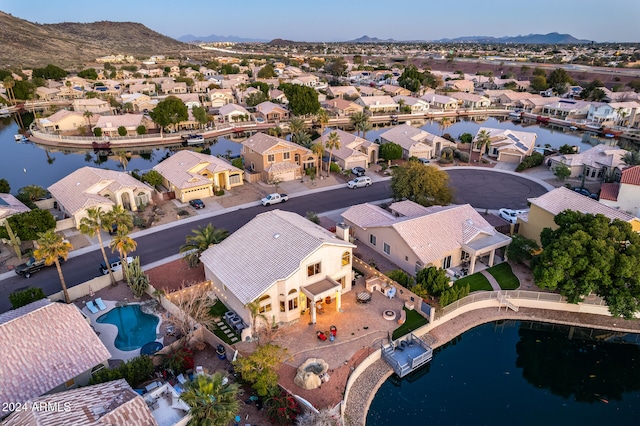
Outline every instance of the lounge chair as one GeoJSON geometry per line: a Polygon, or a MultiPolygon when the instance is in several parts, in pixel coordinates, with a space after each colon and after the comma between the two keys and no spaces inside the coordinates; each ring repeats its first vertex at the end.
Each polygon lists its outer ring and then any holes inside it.
{"type": "Polygon", "coordinates": [[[97,298],[96,300],[95,298],[95,303],[99,309],[100,310],[102,311],[107,309],[106,305],[105,304],[101,298],[97,298]]]}
{"type": "Polygon", "coordinates": [[[93,301],[90,301],[86,302],[86,304],[87,309],[93,314],[95,314],[99,312],[99,309],[95,306],[93,301]]]}

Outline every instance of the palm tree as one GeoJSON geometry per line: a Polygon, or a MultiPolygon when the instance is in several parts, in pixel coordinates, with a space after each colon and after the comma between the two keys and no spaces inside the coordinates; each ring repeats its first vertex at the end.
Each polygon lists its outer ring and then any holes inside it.
{"type": "Polygon", "coordinates": [[[261,305],[260,307],[260,301],[261,300],[257,299],[253,301],[246,304],[245,307],[250,311],[252,326],[252,334],[254,338],[258,336],[257,327],[257,320],[260,319],[266,323],[264,324],[268,324],[268,320],[266,316],[260,312],[261,305]]]}
{"type": "Polygon", "coordinates": [[[131,213],[124,208],[123,206],[119,205],[113,205],[111,211],[105,213],[105,219],[108,223],[108,227],[111,231],[115,227],[118,231],[122,231],[128,233],[133,227],[133,221],[131,213]]]}
{"type": "Polygon", "coordinates": [[[91,118],[94,114],[90,111],[88,110],[83,112],[83,117],[85,117],[87,121],[90,132],[94,130],[91,128],[91,118]]]}
{"type": "Polygon", "coordinates": [[[55,229],[51,229],[43,233],[38,234],[39,238],[37,241],[38,248],[34,251],[34,257],[39,260],[44,259],[46,265],[55,264],[61,283],[66,304],[67,303],[71,303],[67,289],[65,280],[61,270],[60,259],[67,260],[70,250],[71,252],[72,247],[71,243],[55,233],[55,229]]]}
{"type": "Polygon", "coordinates": [[[443,131],[447,128],[451,126],[453,124],[450,118],[448,117],[443,117],[440,121],[439,126],[441,131],[443,131]]]}
{"type": "MultiPolygon", "coordinates": [[[[484,151],[488,152],[490,148],[491,144],[491,139],[489,130],[483,129],[476,136],[476,146],[480,151],[480,155],[481,157],[484,151]]],[[[471,145],[473,146],[473,142],[471,145]]]]}
{"type": "Polygon", "coordinates": [[[19,190],[19,193],[25,195],[32,201],[36,201],[44,198],[48,195],[48,191],[44,188],[40,186],[36,185],[27,185],[19,190]]]}
{"type": "Polygon", "coordinates": [[[223,241],[229,234],[227,230],[220,228],[216,228],[211,224],[209,224],[205,227],[192,230],[192,235],[188,235],[186,238],[186,243],[181,246],[179,252],[183,254],[190,267],[194,267],[200,263],[200,255],[208,248],[223,241]]]}
{"type": "MultiPolygon", "coordinates": [[[[103,212],[101,207],[94,207],[86,209],[87,216],[81,219],[79,228],[81,233],[90,236],[88,237],[93,237],[97,236],[99,244],[105,264],[108,269],[111,282],[113,286],[117,285],[113,272],[109,266],[110,264],[102,241],[101,230],[107,231],[111,230],[111,226],[105,212],[103,212]]],[[[122,268],[126,267],[123,263],[122,268]]]]}
{"type": "Polygon", "coordinates": [[[304,131],[299,131],[293,134],[292,135],[292,141],[306,148],[310,148],[311,144],[311,138],[309,134],[304,131]]]}
{"type": "Polygon", "coordinates": [[[311,146],[311,150],[317,155],[318,161],[317,175],[320,176],[321,172],[322,158],[325,151],[324,145],[322,143],[320,138],[320,141],[315,143],[311,146]]]}
{"type": "Polygon", "coordinates": [[[3,81],[3,84],[5,88],[7,96],[7,99],[10,105],[15,104],[15,96],[13,90],[14,85],[15,87],[15,81],[11,76],[7,76],[3,81]]]}
{"type": "Polygon", "coordinates": [[[358,127],[357,130],[362,132],[362,138],[365,139],[366,139],[366,132],[370,131],[373,128],[371,124],[368,120],[364,120],[366,121],[361,122],[358,127]]]}
{"type": "Polygon", "coordinates": [[[320,126],[320,136],[322,136],[324,132],[324,130],[326,126],[329,122],[329,117],[326,110],[322,108],[321,108],[316,115],[316,120],[317,122],[320,126]]]}
{"type": "Polygon", "coordinates": [[[326,141],[325,146],[330,152],[328,167],[328,171],[327,176],[329,176],[330,168],[332,160],[332,154],[334,149],[340,149],[340,138],[337,132],[331,132],[328,136],[328,137],[326,141]]]}
{"type": "Polygon", "coordinates": [[[622,156],[621,160],[627,165],[631,166],[640,165],[640,151],[629,151],[622,156]]]}
{"type": "Polygon", "coordinates": [[[237,397],[239,390],[239,384],[228,382],[221,372],[217,372],[210,376],[201,374],[195,376],[193,380],[189,382],[187,388],[179,397],[190,407],[191,420],[188,425],[199,426],[225,426],[231,423],[240,410],[239,401],[237,397]]]}
{"type": "Polygon", "coordinates": [[[127,231],[119,228],[117,233],[115,237],[111,240],[109,244],[111,248],[112,252],[118,251],[121,261],[122,268],[126,282],[129,283],[128,262],[126,261],[128,253],[135,251],[137,247],[136,241],[132,239],[129,235],[127,231]]]}
{"type": "Polygon", "coordinates": [[[304,120],[300,117],[292,117],[289,122],[289,130],[290,134],[294,135],[295,134],[306,129],[306,124],[304,120]]]}
{"type": "Polygon", "coordinates": [[[350,118],[350,121],[357,131],[357,135],[359,136],[359,131],[360,133],[359,127],[364,121],[368,121],[368,116],[363,112],[357,112],[353,114],[352,114],[350,118]]]}
{"type": "Polygon", "coordinates": [[[129,154],[126,150],[122,149],[119,150],[115,152],[121,165],[125,171],[127,170],[127,166],[129,161],[129,154]]]}

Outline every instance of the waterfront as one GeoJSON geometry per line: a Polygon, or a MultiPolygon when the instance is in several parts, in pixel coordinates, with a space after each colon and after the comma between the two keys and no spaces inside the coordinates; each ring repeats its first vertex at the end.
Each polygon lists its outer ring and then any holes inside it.
{"type": "Polygon", "coordinates": [[[490,425],[523,424],[622,424],[635,421],[640,412],[640,335],[540,323],[513,321],[499,321],[479,326],[459,336],[436,350],[433,360],[429,365],[402,380],[394,376],[388,379],[377,392],[368,413],[367,426],[394,424],[490,425]]]}
{"type": "MultiPolygon", "coordinates": [[[[8,180],[14,193],[20,188],[32,184],[47,187],[72,172],[84,166],[89,166],[122,171],[123,167],[116,155],[101,155],[93,151],[60,150],[31,143],[21,144],[15,142],[14,135],[18,133],[19,128],[11,118],[0,119],[0,143],[2,155],[0,162],[0,177],[8,180]]],[[[509,120],[499,120],[495,118],[488,118],[482,121],[457,121],[445,129],[441,128],[438,121],[419,121],[412,124],[434,134],[450,133],[454,138],[465,132],[475,135],[481,126],[533,132],[538,133],[537,144],[543,148],[546,144],[556,148],[564,144],[577,145],[583,151],[593,146],[582,142],[582,133],[546,126],[542,127],[536,124],[517,124],[509,120]]],[[[167,147],[128,149],[131,155],[126,170],[149,170],[163,158],[179,147],[179,145],[167,147]]],[[[210,148],[212,155],[239,155],[241,146],[238,141],[220,137],[210,148]]],[[[373,141],[383,132],[388,130],[389,126],[384,127],[376,127],[365,135],[367,139],[373,141]]]]}

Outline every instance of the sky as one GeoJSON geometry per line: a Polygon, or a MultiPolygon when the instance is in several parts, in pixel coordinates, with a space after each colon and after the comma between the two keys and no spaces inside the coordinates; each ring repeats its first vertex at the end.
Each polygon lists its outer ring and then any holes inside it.
{"type": "Polygon", "coordinates": [[[299,41],[349,41],[365,35],[382,39],[407,40],[434,40],[464,36],[512,36],[556,32],[596,42],[640,42],[640,0],[540,0],[527,2],[504,0],[395,0],[323,0],[319,1],[297,0],[266,1],[262,0],[183,0],[177,1],[159,0],[111,0],[103,4],[81,0],[0,0],[0,10],[22,19],[41,24],[67,22],[125,21],[138,22],[159,33],[175,38],[190,34],[201,37],[215,35],[271,40],[277,38],[299,41]]]}

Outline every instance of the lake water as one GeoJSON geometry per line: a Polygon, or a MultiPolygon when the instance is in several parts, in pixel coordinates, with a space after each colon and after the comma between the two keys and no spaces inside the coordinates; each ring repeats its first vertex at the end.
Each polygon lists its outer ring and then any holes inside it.
{"type": "MultiPolygon", "coordinates": [[[[114,170],[124,170],[116,156],[100,156],[93,151],[61,150],[54,148],[49,149],[32,143],[20,144],[15,142],[14,136],[20,130],[11,118],[0,119],[0,177],[8,180],[14,193],[24,186],[34,184],[45,188],[74,171],[85,166],[91,166],[114,170]]],[[[466,132],[475,135],[481,126],[534,132],[538,134],[537,144],[542,147],[546,144],[556,148],[564,144],[578,145],[583,152],[592,146],[581,141],[581,134],[558,128],[542,127],[534,124],[524,127],[507,120],[502,121],[495,118],[489,118],[482,122],[465,121],[456,122],[445,130],[440,129],[437,121],[425,121],[413,124],[431,133],[440,135],[446,132],[456,138],[461,134],[466,132]]],[[[167,155],[180,148],[175,145],[171,147],[165,147],[138,149],[133,149],[131,158],[127,165],[127,170],[149,170],[167,155]]],[[[233,156],[239,155],[241,146],[238,142],[223,138],[218,138],[216,143],[210,146],[211,155],[225,155],[229,153],[233,156]]],[[[373,141],[389,128],[377,127],[366,134],[366,138],[373,141]]]]}
{"type": "Polygon", "coordinates": [[[606,425],[635,424],[640,415],[640,335],[619,333],[539,323],[510,321],[489,323],[472,329],[435,351],[433,360],[426,366],[401,380],[394,376],[387,380],[378,391],[371,405],[366,422],[367,426],[398,424],[411,425],[606,425]]]}

